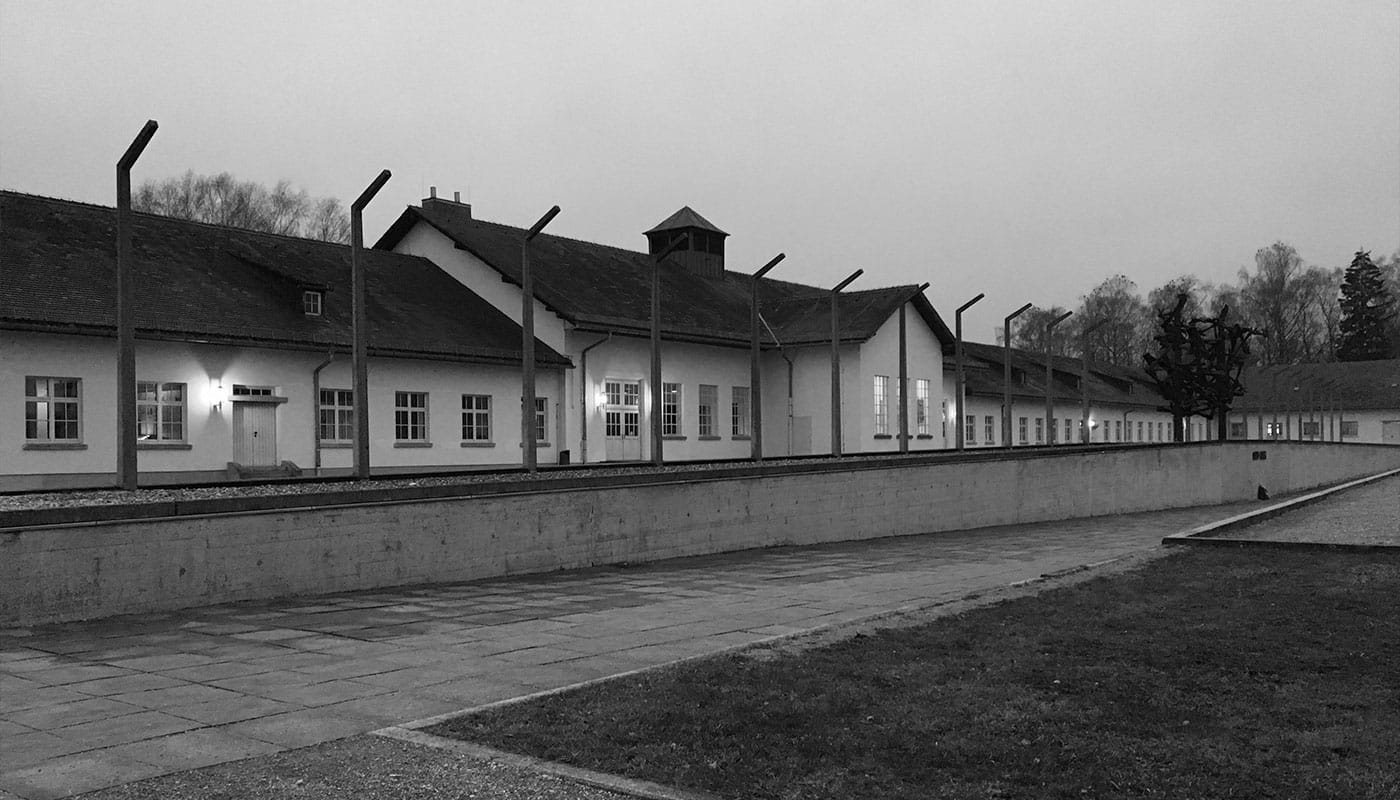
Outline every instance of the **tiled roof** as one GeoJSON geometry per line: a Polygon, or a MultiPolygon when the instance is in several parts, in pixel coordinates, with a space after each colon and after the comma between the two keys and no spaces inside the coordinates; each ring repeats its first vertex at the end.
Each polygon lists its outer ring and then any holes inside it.
{"type": "Polygon", "coordinates": [[[1236,401],[1234,408],[1238,410],[1275,410],[1325,407],[1349,410],[1395,410],[1400,415],[1400,359],[1374,361],[1321,363],[1246,367],[1240,378],[1247,392],[1236,401]]]}
{"type": "MultiPolygon", "coordinates": [[[[535,297],[560,316],[582,328],[646,331],[650,325],[651,258],[648,254],[541,233],[533,242],[530,256],[535,297]]],[[[722,277],[706,277],[680,267],[665,266],[661,288],[662,330],[668,337],[737,345],[749,340],[750,275],[725,270],[722,277]]],[[[375,246],[389,250],[417,224],[423,221],[498,271],[508,281],[519,285],[523,229],[474,219],[460,209],[427,202],[424,207],[409,206],[375,246]]],[[[782,345],[819,343],[830,340],[830,294],[827,289],[766,278],[760,284],[761,312],[782,345]]],[[[844,341],[867,341],[901,304],[912,299],[920,314],[946,348],[954,341],[951,333],[916,285],[861,291],[844,291],[840,297],[840,338],[844,341]]],[[[763,342],[772,342],[764,330],[763,342]]]]}
{"type": "MultiPolygon", "coordinates": [[[[132,214],[132,250],[137,280],[135,319],[138,336],[204,340],[258,346],[348,350],[351,342],[351,258],[348,246],[139,214],[132,214]],[[322,316],[307,317],[301,307],[302,288],[325,291],[322,316]]],[[[5,191],[0,196],[0,327],[113,335],[115,326],[116,209],[5,191]]],[[[370,350],[375,354],[501,363],[519,362],[522,330],[514,322],[425,259],[368,249],[365,255],[370,350]]],[[[567,358],[537,341],[537,360],[541,365],[568,366],[567,358]]]]}
{"type": "MultiPolygon", "coordinates": [[[[1154,410],[1165,403],[1153,382],[1140,370],[1089,362],[1088,394],[1091,403],[1122,405],[1154,410]]],[[[968,395],[1001,397],[1004,389],[1005,348],[998,346],[965,341],[965,375],[968,395]]],[[[1011,352],[1013,398],[1040,400],[1045,396],[1045,355],[1012,347],[1011,352]]],[[[1082,373],[1082,360],[1076,357],[1052,356],[1052,397],[1064,402],[1080,402],[1083,394],[1079,384],[1082,373]]],[[[954,369],[954,361],[948,358],[944,366],[945,370],[954,369]]]]}

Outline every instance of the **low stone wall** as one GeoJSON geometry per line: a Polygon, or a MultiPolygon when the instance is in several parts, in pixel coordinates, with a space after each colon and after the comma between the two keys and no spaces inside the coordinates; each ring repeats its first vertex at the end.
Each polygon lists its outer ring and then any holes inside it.
{"type": "Polygon", "coordinates": [[[1278,495],[1400,467],[1400,448],[1381,445],[1304,443],[1210,442],[1200,444],[1034,450],[844,463],[780,465],[655,474],[497,486],[488,494],[434,497],[411,491],[342,492],[320,498],[245,498],[235,505],[163,504],[160,518],[140,519],[131,505],[113,512],[127,519],[99,520],[93,510],[1,517],[0,548],[0,626],[24,625],[241,600],[483,578],[613,563],[636,562],[777,545],[844,541],[1254,499],[1259,485],[1278,495]]]}

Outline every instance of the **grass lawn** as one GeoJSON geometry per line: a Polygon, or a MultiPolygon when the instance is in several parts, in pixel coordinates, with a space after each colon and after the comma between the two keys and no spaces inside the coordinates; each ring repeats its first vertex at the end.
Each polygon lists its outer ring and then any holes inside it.
{"type": "Polygon", "coordinates": [[[902,628],[886,628],[809,650],[716,658],[444,723],[430,731],[575,765],[738,798],[1034,798],[1047,797],[1286,798],[1400,798],[1400,555],[1211,549],[1169,556],[1135,570],[902,628]]]}

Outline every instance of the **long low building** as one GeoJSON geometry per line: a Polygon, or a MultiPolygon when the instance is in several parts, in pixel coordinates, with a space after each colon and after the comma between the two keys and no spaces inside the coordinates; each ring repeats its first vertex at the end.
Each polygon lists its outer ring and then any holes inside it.
{"type": "Polygon", "coordinates": [[[1246,392],[1232,408],[1229,426],[1229,438],[1400,444],[1400,359],[1374,361],[1317,363],[1277,366],[1258,366],[1245,369],[1241,377],[1246,392]]]}

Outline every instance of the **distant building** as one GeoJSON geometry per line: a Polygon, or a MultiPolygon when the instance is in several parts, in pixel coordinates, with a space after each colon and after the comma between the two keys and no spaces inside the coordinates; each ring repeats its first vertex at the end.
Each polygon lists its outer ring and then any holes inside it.
{"type": "Polygon", "coordinates": [[[1240,379],[1246,391],[1234,404],[1229,419],[1229,438],[1236,438],[1400,444],[1400,359],[1375,361],[1246,367],[1240,379]]]}

